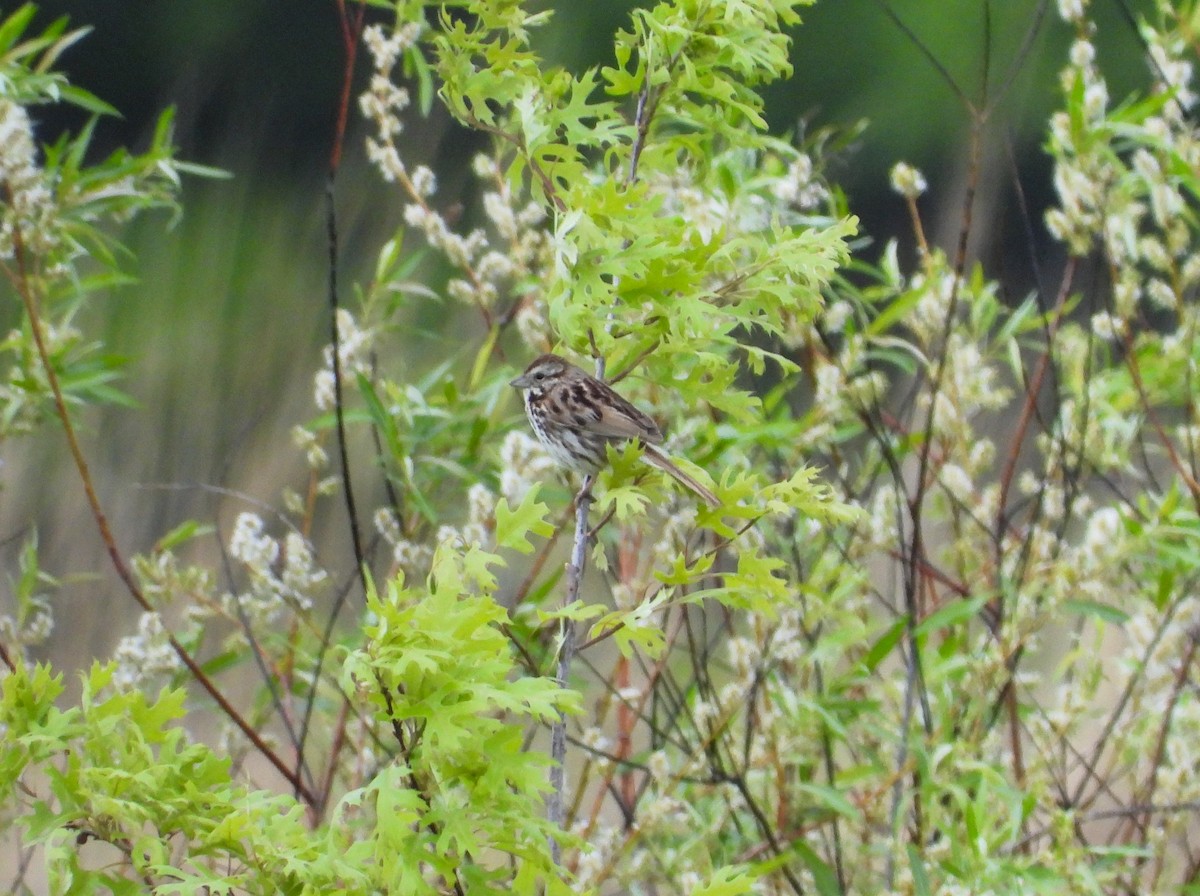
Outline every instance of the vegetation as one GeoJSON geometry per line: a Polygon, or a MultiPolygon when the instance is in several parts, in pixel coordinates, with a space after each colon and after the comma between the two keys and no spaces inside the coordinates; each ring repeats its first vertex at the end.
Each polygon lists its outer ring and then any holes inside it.
{"type": "Polygon", "coordinates": [[[79,415],[96,403],[120,401],[118,360],[76,321],[96,293],[125,277],[124,221],[174,206],[181,173],[213,174],[175,161],[167,115],[147,151],[91,159],[90,128],[37,149],[29,110],[52,102],[112,113],[55,71],[59,55],[83,34],[59,22],[38,35],[26,5],[0,23],[0,256],[14,327],[1,343],[0,446],[53,427],[67,443],[97,531],[141,622],[74,686],[33,653],[52,634],[54,580],[28,535],[0,623],[0,819],[13,847],[12,890],[61,892],[262,893],[1171,893],[1199,891],[1196,673],[1200,442],[1195,400],[1200,164],[1192,87],[1196,9],[1164,0],[1141,26],[1151,73],[1143,94],[1112,102],[1084,0],[1059,0],[1059,19],[1074,35],[1046,138],[1059,202],[1044,222],[1066,261],[1020,301],[967,253],[990,101],[962,97],[975,123],[959,238],[950,252],[926,242],[921,203],[926,176],[899,161],[892,182],[912,221],[916,255],[866,242],[827,167],[842,135],[824,132],[786,140],[767,134],[759,90],[789,74],[787,30],[799,24],[800,0],[675,0],[633,10],[606,66],[574,73],[543,64],[531,40],[548,16],[514,0],[381,1],[340,9],[346,44],[373,72],[356,106],[374,130],[366,148],[404,222],[354,291],[339,286],[338,219],[330,190],[330,343],[311,382],[316,413],[291,431],[306,470],[269,512],[246,503],[227,538],[206,518],[173,527],[147,554],[125,556],[90,474],[79,415]],[[711,482],[723,506],[710,510],[639,461],[636,445],[613,455],[588,504],[536,445],[507,383],[530,357],[552,349],[593,367],[662,422],[679,463],[711,482]],[[433,170],[408,160],[400,134],[436,103],[491,145],[473,161],[481,215],[462,227],[441,203],[433,170]],[[215,536],[223,555],[207,564],[197,549],[215,536]]]}

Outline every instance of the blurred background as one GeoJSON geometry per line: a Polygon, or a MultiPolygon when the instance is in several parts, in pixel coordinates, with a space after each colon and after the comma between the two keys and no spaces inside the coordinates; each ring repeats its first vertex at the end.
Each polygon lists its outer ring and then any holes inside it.
{"type": "MultiPolygon", "coordinates": [[[[180,158],[222,168],[229,179],[190,179],[182,191],[183,216],[171,228],[162,214],[133,224],[125,239],[135,255],[126,266],[138,281],[90,304],[79,324],[129,359],[123,386],[141,406],[90,409],[82,416],[82,439],[119,542],[127,553],[148,551],[161,535],[187,518],[220,522],[226,539],[234,516],[254,499],[278,506],[280,487],[299,481],[299,457],[279,450],[291,426],[315,416],[310,387],[328,331],[324,187],[343,59],[335,2],[45,0],[37,22],[63,15],[94,30],[59,62],[74,81],[119,108],[123,117],[101,123],[95,150],[143,146],[160,110],[175,107],[180,158]],[[215,493],[211,487],[236,490],[245,498],[215,493]]],[[[888,187],[889,168],[902,159],[923,169],[932,187],[921,203],[930,239],[949,249],[961,224],[971,112],[963,102],[1001,96],[988,117],[972,254],[1019,298],[1057,263],[1040,222],[1052,195],[1049,164],[1041,148],[1047,116],[1059,99],[1058,76],[1072,35],[1051,4],[1033,0],[821,0],[793,33],[794,78],[766,90],[770,128],[781,136],[867,124],[825,172],[862,220],[862,257],[875,261],[887,239],[898,238],[904,265],[912,264],[912,242],[901,201],[888,187]]],[[[57,430],[50,426],[33,438],[3,446],[0,486],[0,613],[9,609],[15,558],[28,532],[37,529],[44,568],[65,578],[47,658],[70,669],[107,655],[137,613],[108,567],[57,430]]],[[[353,309],[353,284],[368,277],[375,254],[400,221],[400,198],[366,166],[362,150],[364,130],[355,105],[335,195],[341,227],[343,301],[353,309]]],[[[558,0],[554,20],[536,36],[546,61],[576,70],[610,61],[612,32],[626,24],[631,0],[583,3],[558,0]]],[[[471,208],[469,159],[484,143],[454,129],[436,107],[429,121],[410,111],[407,161],[429,163],[439,175],[438,204],[471,208]]],[[[1133,19],[1149,12],[1150,1],[1095,0],[1100,27],[1096,43],[1114,103],[1144,84],[1147,72],[1133,19]]],[[[47,141],[84,120],[75,111],[47,109],[38,111],[38,136],[47,141]]],[[[416,371],[435,345],[427,340],[382,363],[416,371]]],[[[341,503],[326,505],[330,532],[345,530],[341,503]]],[[[12,302],[0,308],[0,327],[11,328],[18,312],[12,302]]],[[[332,564],[349,572],[352,564],[345,551],[332,564]]],[[[365,52],[359,61],[359,82],[367,75],[365,52]]]]}

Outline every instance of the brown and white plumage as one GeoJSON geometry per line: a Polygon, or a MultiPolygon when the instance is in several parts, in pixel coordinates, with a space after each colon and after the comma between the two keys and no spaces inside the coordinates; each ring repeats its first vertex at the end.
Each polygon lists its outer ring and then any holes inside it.
{"type": "Polygon", "coordinates": [[[641,444],[645,461],[667,473],[713,507],[721,504],[712,492],[672,462],[659,446],[663,440],[662,432],[656,423],[606,384],[557,355],[545,354],[534,360],[522,375],[512,380],[511,385],[522,390],[527,416],[539,440],[555,460],[565,467],[587,474],[595,473],[605,464],[607,445],[636,440],[641,444]]]}

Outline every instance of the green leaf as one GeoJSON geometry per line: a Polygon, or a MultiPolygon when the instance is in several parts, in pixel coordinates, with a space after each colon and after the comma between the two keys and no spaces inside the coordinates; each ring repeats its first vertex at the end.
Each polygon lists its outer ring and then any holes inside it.
{"type": "Polygon", "coordinates": [[[839,896],[843,892],[840,887],[835,872],[805,841],[797,839],[791,843],[791,849],[798,854],[813,877],[817,892],[823,896],[839,896]]]}
{"type": "Polygon", "coordinates": [[[515,549],[523,553],[530,553],[535,547],[526,537],[531,533],[547,538],[554,534],[554,526],[545,519],[550,510],[545,504],[537,500],[541,484],[535,483],[526,494],[516,509],[510,509],[506,498],[500,498],[497,502],[495,510],[495,539],[498,547],[515,549]]]}
{"type": "Polygon", "coordinates": [[[799,792],[808,794],[813,797],[817,805],[825,808],[852,821],[859,821],[862,817],[861,811],[848,800],[839,790],[834,787],[806,782],[798,782],[796,786],[799,792]]]}
{"type": "Polygon", "coordinates": [[[919,623],[916,627],[916,634],[923,635],[949,628],[977,617],[982,608],[993,596],[984,592],[968,598],[953,598],[919,623]]]}
{"type": "Polygon", "coordinates": [[[75,86],[67,84],[58,89],[62,100],[94,114],[115,117],[120,117],[118,110],[86,90],[75,86]]]}
{"type": "Polygon", "coordinates": [[[24,3],[0,23],[0,52],[7,53],[14,45],[36,13],[37,7],[32,3],[24,3]]]}
{"type": "Polygon", "coordinates": [[[754,892],[754,885],[758,876],[752,871],[742,866],[726,866],[716,870],[708,880],[690,891],[693,896],[743,896],[754,892]]]}
{"type": "Polygon", "coordinates": [[[395,419],[385,408],[377,392],[374,383],[359,371],[356,375],[356,381],[359,392],[364,401],[369,417],[381,434],[383,441],[391,456],[395,457],[404,453],[395,419]]]}
{"type": "Polygon", "coordinates": [[[1062,608],[1066,612],[1085,617],[1091,617],[1115,625],[1123,625],[1129,621],[1129,614],[1114,606],[1100,602],[1083,599],[1069,599],[1062,602],[1062,608]]]}
{"type": "Polygon", "coordinates": [[[154,549],[155,553],[170,551],[189,540],[210,534],[214,531],[214,527],[207,524],[202,524],[194,520],[186,520],[164,535],[155,543],[154,549]]]}
{"type": "Polygon", "coordinates": [[[908,625],[908,618],[900,618],[895,621],[871,646],[861,660],[864,671],[869,673],[874,672],[880,662],[889,655],[902,638],[908,625]]]}
{"type": "Polygon", "coordinates": [[[913,878],[915,896],[933,896],[933,890],[926,870],[924,861],[916,846],[908,843],[906,850],[908,856],[913,878]]]}

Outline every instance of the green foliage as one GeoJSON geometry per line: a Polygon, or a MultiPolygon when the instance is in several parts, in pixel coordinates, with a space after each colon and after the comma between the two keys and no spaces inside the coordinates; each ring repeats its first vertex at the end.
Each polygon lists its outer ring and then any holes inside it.
{"type": "Polygon", "coordinates": [[[707,401],[731,416],[754,419],[754,401],[748,393],[725,389],[738,371],[730,349],[744,351],[753,370],[762,371],[762,351],[748,340],[756,331],[777,336],[792,315],[811,316],[819,305],[819,290],[846,256],[844,240],[855,231],[852,219],[820,227],[798,227],[786,209],[771,211],[753,180],[770,153],[782,147],[762,134],[761,99],[753,88],[790,72],[782,27],[798,20],[794,9],[804,3],[759,0],[734,4],[668,3],[634,11],[631,31],[616,35],[616,66],[574,77],[562,70],[543,70],[530,46],[531,34],[546,14],[528,15],[518,3],[466,2],[464,14],[442,12],[443,29],[432,38],[447,107],[465,124],[496,134],[505,158],[504,176],[556,212],[545,299],[553,341],[579,351],[596,351],[619,370],[640,357],[651,382],[671,381],[683,401],[707,401]],[[699,227],[674,194],[682,188],[701,198],[710,221],[699,227]]]}
{"type": "Polygon", "coordinates": [[[369,593],[365,646],[349,656],[342,667],[347,687],[368,698],[380,723],[394,732],[403,752],[398,764],[360,791],[348,793],[343,805],[374,813],[380,828],[370,836],[371,852],[363,859],[383,872],[382,879],[398,881],[401,892],[435,893],[457,881],[471,892],[511,880],[548,887],[547,892],[572,892],[550,862],[547,843],[563,834],[541,817],[548,760],[524,748],[524,732],[528,721],[545,724],[564,712],[578,712],[577,696],[548,679],[518,675],[503,628],[508,616],[491,596],[496,584],[492,569],[501,558],[470,547],[462,554],[446,546],[435,554],[427,588],[404,588],[393,579],[384,594],[369,593]],[[489,853],[507,856],[511,864],[476,861],[489,853]],[[442,880],[440,885],[420,882],[431,874],[442,880]]]}
{"type": "MultiPolygon", "coordinates": [[[[392,15],[362,35],[376,69],[360,105],[375,131],[367,146],[406,222],[384,246],[358,304],[336,316],[343,394],[334,395],[330,347],[314,380],[315,419],[292,433],[309,469],[271,518],[241,508],[218,569],[186,559],[212,528],[185,521],[128,564],[143,616],[106,664],[92,664],[74,698],[56,673],[21,657],[49,631],[51,576],[29,537],[11,578],[16,614],[1,618],[0,819],[43,862],[52,892],[441,893],[1174,892],[1194,880],[1197,702],[1194,687],[1200,432],[1194,424],[1197,137],[1191,118],[1191,6],[1143,29],[1154,63],[1147,95],[1110,108],[1084,5],[1059,4],[1076,36],[1048,142],[1061,201],[1046,223],[1071,254],[1098,253],[1110,278],[1111,302],[1077,290],[1071,265],[1052,295],[1008,302],[1004,283],[924,242],[911,266],[895,245],[849,259],[856,222],[822,171],[829,134],[797,144],[766,134],[760,88],[788,75],[788,35],[804,2],[678,0],[633,9],[607,66],[575,73],[543,63],[537,36],[550,14],[512,0],[372,2],[392,15]],[[586,358],[661,422],[681,466],[714,485],[722,507],[697,506],[629,445],[612,451],[576,546],[567,484],[528,435],[507,383],[528,356],[549,350],[586,358]],[[439,208],[434,172],[404,161],[402,72],[492,144],[473,164],[482,214],[459,230],[439,208]],[[356,471],[380,472],[366,557],[350,560],[317,522],[335,517],[333,449],[356,471]],[[369,586],[352,625],[340,585],[362,558],[369,586]],[[235,728],[214,748],[190,734],[212,709],[235,728]],[[567,734],[566,786],[557,792],[547,730],[567,734]],[[235,671],[263,683],[243,711],[235,671]],[[332,446],[337,408],[351,438],[332,446]],[[581,582],[567,556],[589,560],[581,582]]],[[[53,69],[79,34],[60,21],[31,37],[32,6],[0,23],[0,176],[5,194],[0,256],[21,321],[0,345],[10,369],[0,394],[0,438],[44,420],[54,370],[69,408],[115,399],[116,360],[72,325],[93,290],[119,281],[126,256],[112,228],[133,213],[171,206],[179,172],[165,116],[148,152],[90,159],[91,128],[36,150],[26,107],[64,101],[109,114],[53,69]]],[[[916,224],[924,178],[908,168],[893,178],[916,224]]]]}
{"type": "Polygon", "coordinates": [[[537,490],[536,485],[525,497],[517,508],[510,509],[505,498],[497,502],[495,510],[495,540],[498,548],[512,548],[527,554],[535,548],[528,538],[529,534],[544,537],[552,535],[555,529],[544,519],[548,508],[536,500],[537,490]]]}
{"type": "Polygon", "coordinates": [[[0,722],[7,734],[2,766],[4,803],[20,805],[26,842],[45,846],[50,881],[55,892],[138,892],[141,888],[127,873],[162,879],[164,892],[201,893],[212,887],[237,887],[248,893],[309,892],[366,892],[363,876],[307,830],[302,808],[290,798],[234,785],[229,758],[191,740],[178,723],[185,718],[185,693],[180,690],[163,691],[155,700],[140,692],[113,690],[114,667],[95,665],[85,677],[79,704],[64,711],[54,706],[62,691],[61,679],[42,666],[15,668],[0,681],[0,722]],[[124,861],[89,868],[79,847],[91,839],[110,843],[124,861]],[[35,767],[45,775],[45,784],[35,790],[13,788],[35,767]],[[358,887],[346,889],[338,881],[358,881],[358,887]]]}
{"type": "Polygon", "coordinates": [[[87,92],[73,86],[54,67],[60,54],[86,33],[86,29],[67,32],[65,19],[59,19],[40,34],[27,35],[36,7],[27,3],[0,22],[0,124],[5,134],[0,163],[0,192],[5,200],[0,215],[0,269],[25,309],[18,325],[0,339],[0,398],[0,442],[8,435],[29,431],[43,419],[51,404],[46,374],[40,367],[33,329],[36,325],[68,401],[79,404],[129,400],[113,386],[123,359],[105,353],[99,343],[86,341],[74,326],[74,317],[89,294],[122,281],[118,265],[121,249],[111,236],[111,225],[155,208],[172,208],[181,171],[204,171],[175,161],[171,141],[171,113],[162,114],[147,151],[136,155],[120,149],[98,164],[89,159],[95,117],[78,133],[44,147],[39,160],[27,108],[66,102],[99,116],[115,111],[87,92]],[[39,308],[37,321],[30,319],[30,308],[39,308]]]}
{"type": "Polygon", "coordinates": [[[496,715],[544,719],[572,707],[570,694],[540,679],[508,680],[507,643],[496,626],[505,615],[487,598],[456,600],[463,575],[477,582],[486,559],[455,568],[451,558],[437,564],[440,587],[423,596],[393,587],[386,599],[371,598],[379,621],[365,650],[347,663],[347,676],[374,675],[365,686],[386,722],[413,731],[406,762],[384,770],[367,786],[343,796],[326,830],[312,831],[294,799],[234,785],[229,758],[191,740],[179,724],[186,716],[184,691],[168,689],[152,700],[140,691],[114,691],[114,666],[94,666],[84,680],[80,703],[63,712],[56,707],[63,684],[46,666],[18,667],[0,680],[0,725],[6,733],[6,748],[0,760],[0,801],[20,805],[25,842],[45,845],[49,874],[56,891],[132,891],[126,870],[162,881],[161,891],[188,894],[233,887],[248,893],[440,893],[430,874],[478,893],[511,876],[508,869],[469,858],[501,850],[521,865],[513,880],[551,892],[573,892],[547,863],[546,838],[561,835],[539,819],[546,761],[522,749],[522,727],[496,715]],[[86,866],[77,845],[94,839],[114,845],[125,860],[98,870],[86,866]],[[47,776],[47,785],[35,791],[17,785],[35,767],[47,776]]]}
{"type": "Polygon", "coordinates": [[[59,18],[40,34],[28,37],[26,33],[38,8],[33,3],[26,3],[6,17],[0,27],[0,95],[21,105],[65,101],[98,114],[116,114],[116,110],[93,95],[69,83],[65,75],[53,68],[62,53],[86,34],[90,30],[85,28],[67,32],[67,18],[59,18]]]}

